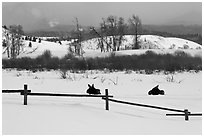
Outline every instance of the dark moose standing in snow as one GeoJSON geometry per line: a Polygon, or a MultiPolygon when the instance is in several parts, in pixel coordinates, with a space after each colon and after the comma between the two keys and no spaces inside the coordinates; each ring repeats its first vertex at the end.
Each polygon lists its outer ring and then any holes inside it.
{"type": "Polygon", "coordinates": [[[88,90],[87,88],[87,93],[90,94],[101,94],[100,91],[100,89],[96,89],[94,86],[94,84],[92,84],[92,86],[88,84],[89,88],[88,90]]]}
{"type": "Polygon", "coordinates": [[[164,90],[160,90],[158,87],[160,86],[158,85],[152,89],[148,92],[148,95],[160,95],[158,94],[163,95],[164,95],[164,90]]]}

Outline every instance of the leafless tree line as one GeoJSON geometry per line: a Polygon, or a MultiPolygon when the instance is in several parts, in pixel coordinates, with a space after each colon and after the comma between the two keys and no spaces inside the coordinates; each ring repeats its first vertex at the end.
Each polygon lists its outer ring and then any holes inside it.
{"type": "MultiPolygon", "coordinates": [[[[124,40],[125,40],[124,35],[125,35],[125,31],[128,26],[125,22],[124,18],[120,17],[114,16],[111,15],[106,18],[102,18],[102,22],[100,24],[100,28],[101,29],[97,30],[93,27],[91,27],[91,31],[93,31],[98,37],[98,46],[102,52],[118,51],[121,49],[121,45],[124,40]]],[[[132,15],[132,16],[128,21],[129,25],[134,32],[134,44],[132,45],[132,49],[140,49],[139,40],[140,35],[139,34],[142,30],[142,25],[141,20],[138,16],[134,15],[132,15]]]]}

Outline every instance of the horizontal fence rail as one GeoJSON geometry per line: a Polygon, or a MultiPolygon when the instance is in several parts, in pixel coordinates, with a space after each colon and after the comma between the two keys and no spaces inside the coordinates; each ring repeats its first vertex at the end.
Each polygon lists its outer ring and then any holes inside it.
{"type": "MultiPolygon", "coordinates": [[[[181,110],[168,108],[156,106],[143,104],[135,103],[124,101],[113,99],[108,99],[108,100],[113,102],[125,104],[137,106],[145,107],[158,109],[165,110],[169,111],[180,112],[184,113],[184,110],[181,110]]],[[[105,99],[104,97],[103,99],[105,99]]]]}
{"type": "MultiPolygon", "coordinates": [[[[202,116],[202,114],[200,113],[191,113],[187,115],[191,116],[202,116]]],[[[166,116],[185,116],[185,114],[166,114],[166,116]]]]}
{"type": "Polygon", "coordinates": [[[185,109],[185,113],[183,114],[166,114],[166,116],[185,116],[185,120],[188,121],[189,120],[189,116],[202,116],[202,114],[200,113],[191,113],[189,114],[187,109],[185,109]]]}
{"type": "MultiPolygon", "coordinates": [[[[106,95],[94,95],[80,94],[66,94],[52,93],[27,93],[27,95],[36,96],[53,96],[68,97],[106,97],[106,95]]],[[[114,97],[111,95],[107,96],[110,97],[114,97]]]]}
{"type": "MultiPolygon", "coordinates": [[[[13,90],[9,89],[10,90],[2,90],[2,93],[20,93],[24,91],[25,90],[19,90],[21,89],[17,90],[13,90]]],[[[31,92],[31,90],[26,90],[29,92],[31,92]]]]}
{"type": "MultiPolygon", "coordinates": [[[[124,101],[114,99],[104,98],[105,97],[101,98],[107,101],[110,101],[118,103],[131,105],[136,106],[151,108],[163,110],[176,112],[180,112],[184,114],[166,114],[166,116],[183,116],[185,117],[185,121],[188,121],[189,120],[189,116],[202,116],[202,114],[200,113],[194,113],[194,114],[188,111],[188,109],[186,109],[182,110],[169,108],[156,106],[143,104],[135,103],[124,101]]],[[[108,105],[108,109],[105,110],[109,110],[109,106],[108,105]]],[[[107,102],[106,104],[108,104],[107,102]]]]}

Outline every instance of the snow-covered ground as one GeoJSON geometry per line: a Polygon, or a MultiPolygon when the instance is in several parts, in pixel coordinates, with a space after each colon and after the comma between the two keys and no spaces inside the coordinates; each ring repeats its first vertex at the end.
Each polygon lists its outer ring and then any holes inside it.
{"type": "MultiPolygon", "coordinates": [[[[202,134],[202,117],[200,116],[195,117],[191,116],[189,121],[185,121],[183,116],[181,117],[166,117],[165,115],[172,112],[166,111],[114,103],[115,102],[110,102],[110,111],[105,111],[105,102],[100,98],[88,98],[66,97],[46,97],[28,96],[28,106],[23,106],[23,97],[18,94],[2,94],[2,131],[4,135],[13,134],[65,134],[84,134],[90,134],[105,135],[109,134],[122,135],[126,134],[137,135],[155,135],[159,134],[172,135],[193,135],[202,134]]],[[[95,84],[95,87],[100,89],[103,95],[106,88],[109,90],[109,94],[112,94],[116,100],[117,99],[133,102],[160,106],[184,110],[187,109],[192,112],[197,112],[201,113],[202,109],[202,72],[183,72],[165,75],[163,72],[149,75],[137,73],[133,71],[127,72],[123,71],[119,72],[97,71],[97,70],[80,73],[67,72],[67,79],[61,79],[61,75],[60,71],[53,71],[55,70],[40,72],[38,71],[34,73],[30,71],[19,71],[12,69],[2,70],[2,89],[23,89],[23,84],[28,84],[28,88],[35,92],[70,93],[86,94],[87,84],[95,84]],[[157,84],[160,84],[159,88],[164,90],[166,94],[163,96],[150,96],[146,93],[157,84]]]]}
{"type": "MultiPolygon", "coordinates": [[[[2,94],[2,133],[6,135],[27,134],[89,134],[105,135],[110,134],[133,134],[150,135],[148,134],[183,135],[192,135],[202,134],[202,117],[198,116],[196,117],[190,116],[190,121],[185,121],[183,117],[166,117],[166,114],[171,112],[121,104],[110,102],[110,111],[105,111],[105,102],[100,98],[53,97],[46,97],[28,96],[28,106],[23,106],[23,97],[18,94],[2,94]]],[[[2,72],[2,89],[23,89],[23,84],[28,84],[28,88],[33,92],[72,93],[85,94],[89,84],[95,84],[95,87],[100,89],[103,95],[106,88],[109,90],[109,94],[113,95],[115,99],[133,102],[172,108],[184,110],[187,109],[191,112],[202,112],[202,72],[183,72],[167,75],[162,72],[149,75],[133,72],[135,71],[109,72],[108,70],[100,71],[96,70],[90,71],[86,71],[82,73],[75,73],[67,72],[67,79],[62,79],[60,70],[55,70],[39,72],[25,71],[26,70],[19,71],[12,69],[4,69],[2,72]],[[163,96],[151,96],[147,95],[148,91],[158,84],[160,89],[164,90],[166,94],[163,96]]],[[[142,43],[142,49],[138,50],[125,50],[117,51],[114,55],[123,55],[144,54],[148,49],[159,54],[173,53],[178,50],[184,51],[193,56],[198,56],[202,57],[202,46],[194,42],[178,38],[165,38],[160,36],[148,35],[142,35],[140,39],[142,43]]],[[[62,44],[42,40],[41,43],[36,42],[32,42],[32,47],[29,47],[29,41],[24,41],[24,46],[19,57],[36,57],[40,55],[46,50],[50,50],[53,56],[62,57],[68,53],[70,41],[62,41],[62,44]]],[[[84,53],[83,57],[100,57],[109,56],[112,54],[107,52],[101,53],[97,46],[97,38],[82,42],[84,53]]],[[[133,43],[133,36],[127,35],[122,44],[121,49],[128,49],[133,43]]],[[[5,48],[2,48],[2,58],[7,58],[5,48]]]]}

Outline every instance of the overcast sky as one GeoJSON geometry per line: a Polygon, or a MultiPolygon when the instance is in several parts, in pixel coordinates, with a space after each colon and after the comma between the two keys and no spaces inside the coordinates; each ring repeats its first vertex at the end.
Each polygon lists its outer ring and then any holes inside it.
{"type": "Polygon", "coordinates": [[[169,3],[165,2],[164,3],[158,2],[110,2],[79,2],[75,3],[71,2],[35,2],[2,2],[2,25],[21,24],[25,30],[31,30],[37,27],[41,28],[47,26],[53,26],[57,24],[67,24],[73,25],[74,18],[77,17],[81,25],[96,26],[100,23],[102,18],[106,18],[110,15],[114,15],[120,17],[122,17],[126,20],[134,14],[139,16],[141,19],[143,24],[190,24],[202,24],[202,2],[189,3],[181,2],[182,3],[172,2],[169,3]]]}

